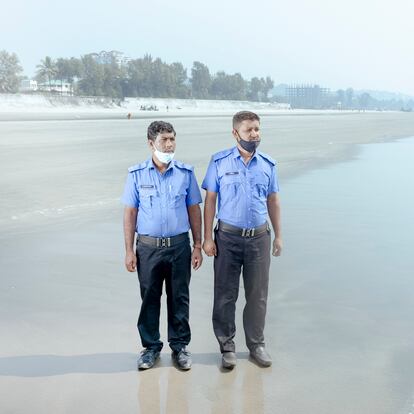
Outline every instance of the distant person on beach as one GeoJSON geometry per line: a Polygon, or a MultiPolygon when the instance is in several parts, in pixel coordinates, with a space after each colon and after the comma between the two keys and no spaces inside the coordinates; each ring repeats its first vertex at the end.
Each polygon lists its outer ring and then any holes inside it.
{"type": "Polygon", "coordinates": [[[266,367],[272,365],[272,359],[265,347],[264,330],[268,291],[271,236],[267,216],[268,214],[275,234],[272,249],[273,256],[280,256],[282,249],[280,218],[279,189],[275,161],[269,156],[256,150],[260,142],[260,117],[256,114],[247,110],[234,114],[232,134],[236,141],[236,146],[213,155],[201,187],[206,190],[204,213],[204,238],[203,249],[208,256],[214,256],[214,292],[213,327],[222,355],[222,367],[229,369],[235,368],[236,361],[234,337],[236,331],[235,320],[235,307],[238,296],[240,274],[242,269],[246,302],[243,313],[243,322],[246,342],[251,357],[261,366],[266,367]],[[217,197],[218,201],[217,224],[214,230],[215,240],[212,236],[217,197]]]}
{"type": "Polygon", "coordinates": [[[125,205],[124,216],[124,230],[126,254],[125,264],[128,271],[138,273],[142,302],[137,326],[144,349],[141,353],[138,362],[138,369],[147,369],[153,366],[160,354],[163,344],[160,339],[159,325],[160,309],[160,302],[164,281],[167,298],[168,326],[168,340],[172,353],[173,360],[180,369],[189,370],[192,364],[191,355],[186,347],[190,341],[191,335],[189,323],[189,286],[192,266],[195,271],[202,265],[201,238],[201,212],[199,204],[202,199],[192,166],[174,160],[176,145],[176,133],[171,123],[156,121],[150,124],[147,131],[148,145],[151,151],[151,157],[142,163],[130,167],[122,200],[125,205]],[[188,231],[190,227],[194,244],[191,250],[188,231]],[[134,251],[135,232],[137,234],[136,251],[134,251]]]}

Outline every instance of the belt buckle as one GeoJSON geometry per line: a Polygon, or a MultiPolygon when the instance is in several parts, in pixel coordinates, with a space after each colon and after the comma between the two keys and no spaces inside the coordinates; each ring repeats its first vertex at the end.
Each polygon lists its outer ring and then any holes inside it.
{"type": "Polygon", "coordinates": [[[169,237],[167,238],[161,238],[157,239],[157,247],[170,247],[171,243],[171,241],[169,237]]]}
{"type": "Polygon", "coordinates": [[[253,228],[249,229],[243,229],[242,232],[242,237],[253,237],[255,233],[255,229],[253,228]]]}

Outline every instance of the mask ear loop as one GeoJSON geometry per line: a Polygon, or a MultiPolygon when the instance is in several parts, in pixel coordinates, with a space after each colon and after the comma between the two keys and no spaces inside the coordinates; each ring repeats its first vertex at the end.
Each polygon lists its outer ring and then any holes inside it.
{"type": "Polygon", "coordinates": [[[240,139],[241,141],[242,139],[239,134],[238,130],[235,130],[236,133],[238,138],[237,142],[240,143],[240,139]]]}

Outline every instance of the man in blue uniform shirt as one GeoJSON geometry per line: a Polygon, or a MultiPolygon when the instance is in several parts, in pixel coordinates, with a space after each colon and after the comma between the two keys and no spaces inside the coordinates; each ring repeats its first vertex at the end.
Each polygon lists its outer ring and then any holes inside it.
{"type": "Polygon", "coordinates": [[[240,273],[242,269],[246,302],[243,313],[243,321],[246,343],[252,358],[261,366],[271,366],[272,360],[265,348],[263,331],[264,331],[268,290],[270,259],[270,229],[266,220],[269,215],[275,235],[272,248],[273,256],[281,255],[282,245],[280,225],[280,209],[275,161],[267,155],[256,150],[260,142],[260,119],[257,114],[247,111],[235,113],[233,120],[233,134],[237,146],[213,155],[202,185],[206,192],[204,212],[204,238],[203,249],[208,256],[214,256],[214,294],[213,327],[222,355],[222,366],[231,370],[236,364],[236,359],[234,338],[236,330],[235,323],[235,305],[238,297],[240,273]],[[212,236],[217,197],[218,201],[217,223],[214,241],[212,236]]]}
{"type": "Polygon", "coordinates": [[[176,134],[172,124],[161,121],[155,121],[149,125],[147,136],[152,157],[140,164],[130,167],[122,200],[125,205],[124,216],[124,230],[126,254],[125,264],[128,271],[133,272],[137,270],[142,301],[141,308],[137,325],[144,349],[141,353],[138,362],[138,369],[147,369],[152,367],[158,358],[163,345],[160,339],[159,325],[160,301],[164,280],[167,297],[168,325],[168,339],[174,361],[180,369],[187,370],[191,368],[191,355],[186,347],[190,341],[191,335],[189,324],[189,289],[191,266],[196,270],[202,265],[201,242],[201,195],[192,166],[173,160],[176,146],[176,134]],[[193,236],[193,251],[190,247],[188,232],[190,228],[193,236]],[[134,252],[135,232],[137,235],[136,252],[134,252]]]}

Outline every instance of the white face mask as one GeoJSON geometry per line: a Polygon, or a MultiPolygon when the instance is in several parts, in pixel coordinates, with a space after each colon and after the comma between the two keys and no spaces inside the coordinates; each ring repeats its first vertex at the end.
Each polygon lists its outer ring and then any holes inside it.
{"type": "Polygon", "coordinates": [[[168,164],[173,160],[175,153],[165,153],[155,149],[154,153],[157,158],[160,162],[164,164],[168,164]]]}

